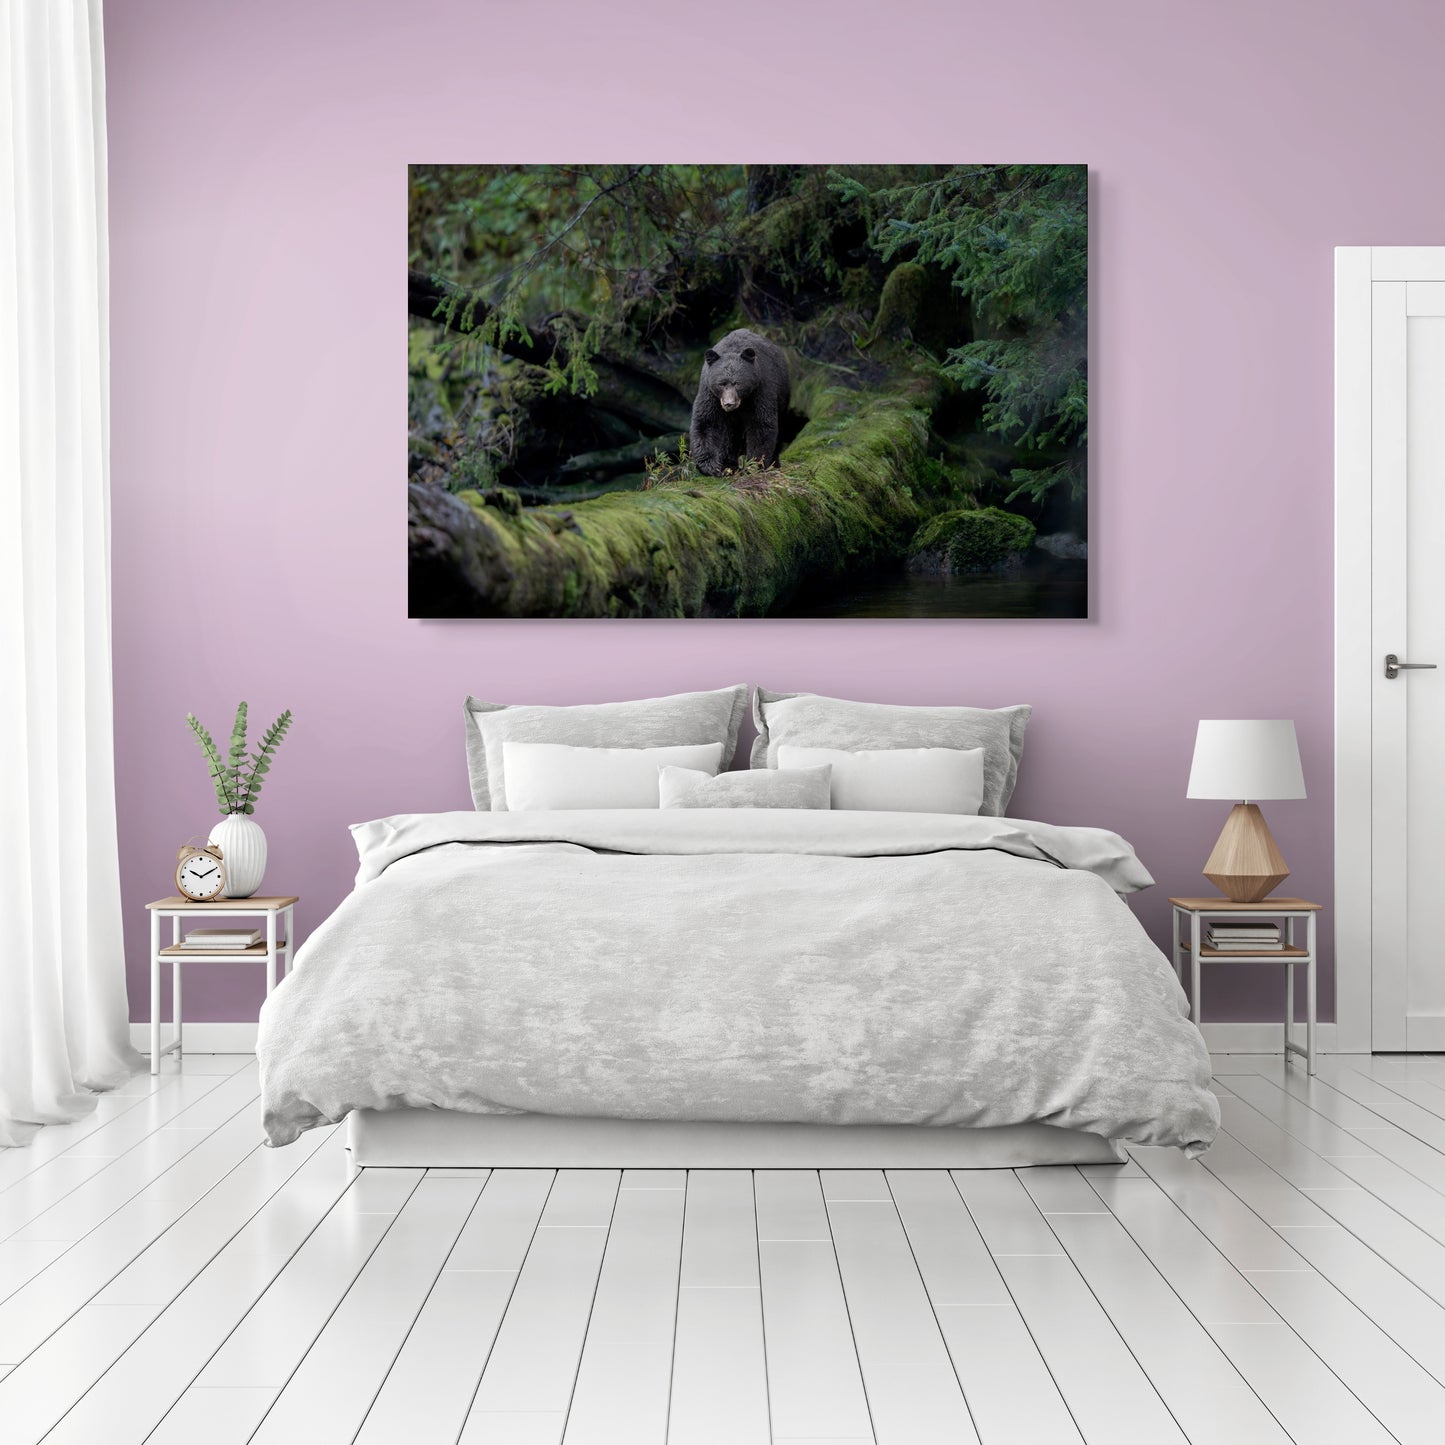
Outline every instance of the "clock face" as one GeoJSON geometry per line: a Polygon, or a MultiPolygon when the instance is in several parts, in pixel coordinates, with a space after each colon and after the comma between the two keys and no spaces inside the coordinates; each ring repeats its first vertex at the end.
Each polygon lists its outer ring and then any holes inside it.
{"type": "Polygon", "coordinates": [[[220,863],[213,857],[204,853],[198,853],[186,859],[181,865],[177,873],[177,881],[183,892],[194,899],[203,900],[212,898],[220,892],[224,882],[224,875],[220,863]]]}

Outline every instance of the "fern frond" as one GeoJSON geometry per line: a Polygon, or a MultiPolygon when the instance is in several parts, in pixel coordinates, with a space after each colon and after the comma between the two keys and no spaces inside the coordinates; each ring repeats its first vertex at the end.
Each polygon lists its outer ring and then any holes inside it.
{"type": "Polygon", "coordinates": [[[193,714],[188,714],[186,721],[203,752],[208,764],[208,774],[212,781],[220,811],[226,813],[231,812],[233,795],[229,782],[226,765],[222,760],[210,733],[193,714]]]}

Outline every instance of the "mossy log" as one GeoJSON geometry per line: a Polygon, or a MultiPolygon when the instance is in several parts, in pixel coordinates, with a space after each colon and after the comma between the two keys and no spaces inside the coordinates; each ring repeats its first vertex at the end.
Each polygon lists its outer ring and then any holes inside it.
{"type": "Polygon", "coordinates": [[[696,617],[766,615],[798,590],[903,554],[922,520],[958,501],[928,456],[929,417],[947,384],[932,371],[900,371],[889,389],[859,392],[820,366],[796,379],[794,405],[810,419],[774,469],[752,476],[697,479],[641,491],[617,492],[567,508],[501,509],[474,492],[451,493],[415,482],[410,487],[410,611],[412,616],[696,617]]]}

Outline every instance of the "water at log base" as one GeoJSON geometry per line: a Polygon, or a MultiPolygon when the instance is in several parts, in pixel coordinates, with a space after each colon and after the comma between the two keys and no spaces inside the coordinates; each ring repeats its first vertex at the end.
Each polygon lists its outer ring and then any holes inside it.
{"type": "Polygon", "coordinates": [[[1009,573],[949,577],[911,572],[901,566],[873,570],[845,580],[837,589],[823,594],[812,590],[768,615],[789,617],[918,618],[1029,618],[1082,619],[1088,616],[1087,563],[1042,556],[1009,573]]]}

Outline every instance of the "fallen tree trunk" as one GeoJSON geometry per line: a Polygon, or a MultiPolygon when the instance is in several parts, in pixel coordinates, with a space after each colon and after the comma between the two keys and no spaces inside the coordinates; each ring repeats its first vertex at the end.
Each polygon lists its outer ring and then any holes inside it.
{"type": "Polygon", "coordinates": [[[810,422],[785,451],[778,469],[743,478],[704,478],[643,491],[615,492],[570,508],[495,506],[476,493],[453,494],[416,482],[410,488],[410,616],[608,617],[762,616],[802,588],[902,554],[922,519],[958,501],[944,481],[932,492],[922,479],[938,469],[928,464],[929,417],[947,385],[935,373],[903,372],[890,390],[866,394],[839,384],[819,368],[799,381],[793,398],[810,422]]]}
{"type": "Polygon", "coordinates": [[[676,439],[654,437],[641,439],[619,447],[574,455],[554,469],[547,479],[546,485],[550,488],[602,483],[628,473],[638,472],[658,454],[676,446],[676,439]]]}
{"type": "MultiPolygon", "coordinates": [[[[596,395],[578,399],[578,405],[595,407],[615,415],[630,426],[656,435],[685,433],[691,422],[691,400],[660,376],[617,357],[601,356],[592,359],[599,383],[596,395]]],[[[465,335],[477,330],[490,314],[489,308],[465,289],[442,277],[410,269],[408,277],[408,314],[465,335]]],[[[497,349],[517,360],[544,367],[565,357],[565,345],[550,326],[544,324],[532,331],[529,338],[510,336],[498,344],[497,349]]]]}

